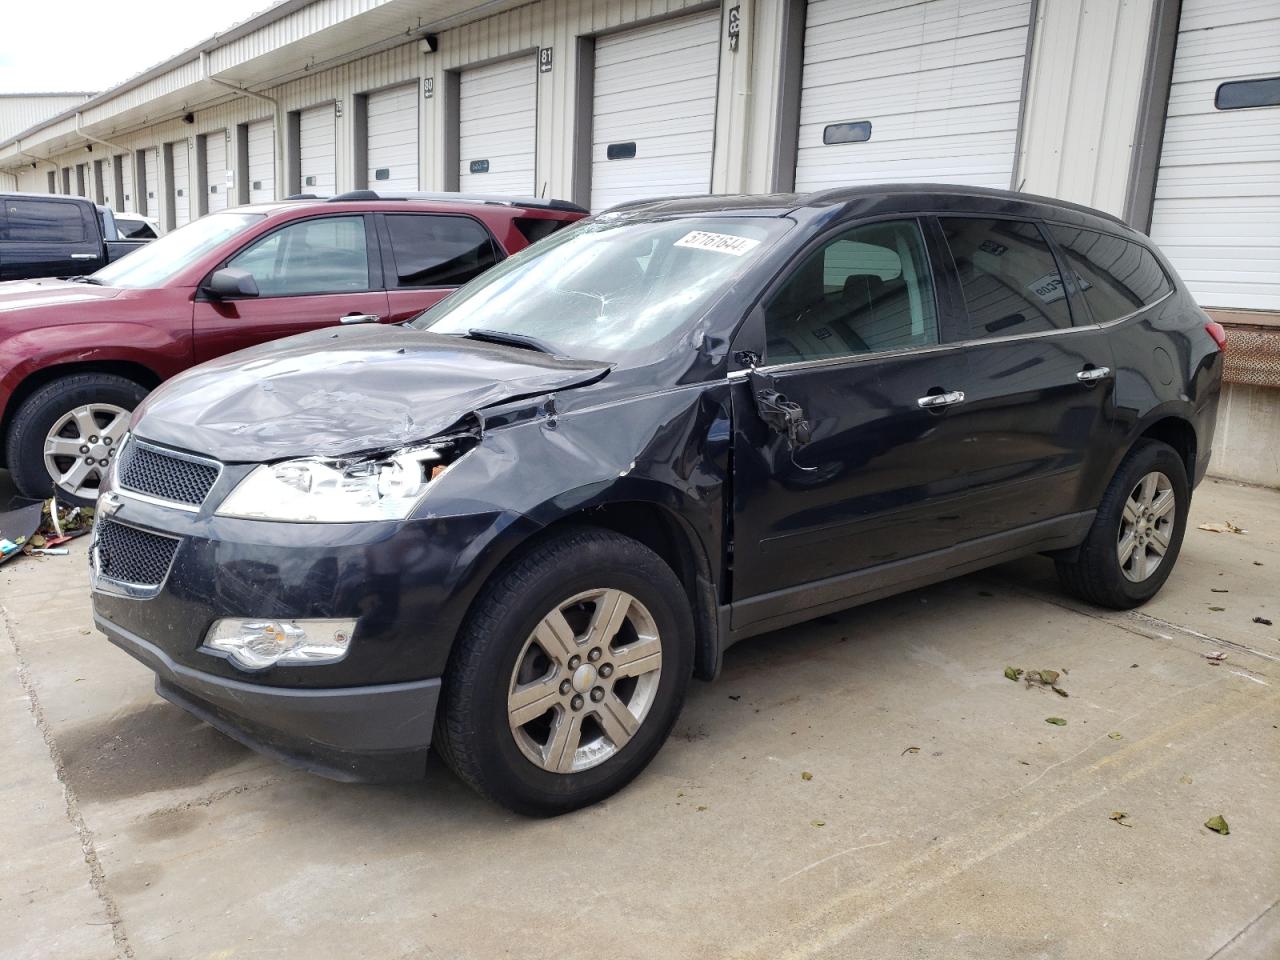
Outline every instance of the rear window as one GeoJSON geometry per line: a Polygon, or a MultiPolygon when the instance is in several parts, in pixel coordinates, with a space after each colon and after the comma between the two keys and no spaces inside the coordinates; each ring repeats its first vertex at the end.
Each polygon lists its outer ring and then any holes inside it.
{"type": "Polygon", "coordinates": [[[73,243],[85,240],[85,229],[81,209],[78,204],[49,200],[8,199],[5,203],[6,218],[0,225],[3,239],[18,242],[52,242],[73,243]]]}
{"type": "Polygon", "coordinates": [[[1074,274],[1095,322],[1108,322],[1133,313],[1159,300],[1173,290],[1172,284],[1154,255],[1142,245],[1106,234],[1052,224],[1050,230],[1065,255],[1068,269],[1074,274]]]}
{"type": "Polygon", "coordinates": [[[498,260],[490,234],[480,223],[467,217],[420,214],[388,214],[385,218],[391,242],[396,271],[396,285],[402,288],[450,286],[462,285],[494,265],[498,260]]]}
{"type": "Polygon", "coordinates": [[[947,217],[940,220],[948,240],[968,311],[971,340],[1022,335],[1071,327],[1072,320],[1064,286],[1055,258],[1038,226],[1030,221],[947,217]]]}

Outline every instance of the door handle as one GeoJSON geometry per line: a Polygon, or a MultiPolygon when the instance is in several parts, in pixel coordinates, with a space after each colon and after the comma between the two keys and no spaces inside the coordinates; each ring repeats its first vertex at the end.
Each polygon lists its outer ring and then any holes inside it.
{"type": "Polygon", "coordinates": [[[339,318],[340,324],[350,324],[379,323],[381,318],[377,315],[367,314],[358,314],[352,313],[339,318]]]}
{"type": "Polygon", "coordinates": [[[1101,367],[1092,367],[1081,370],[1076,375],[1077,380],[1084,383],[1092,383],[1104,379],[1109,376],[1111,372],[1108,367],[1103,366],[1101,367]]]}
{"type": "Polygon", "coordinates": [[[70,258],[78,260],[92,260],[97,258],[97,255],[92,253],[72,253],[70,258]]]}
{"type": "Polygon", "coordinates": [[[945,407],[961,403],[966,399],[963,391],[951,391],[943,393],[926,395],[917,399],[918,407],[925,409],[933,409],[945,407]]]}

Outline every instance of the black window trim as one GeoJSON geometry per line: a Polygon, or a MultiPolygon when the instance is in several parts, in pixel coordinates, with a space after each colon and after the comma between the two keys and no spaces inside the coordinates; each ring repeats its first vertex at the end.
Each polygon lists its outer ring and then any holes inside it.
{"type": "MultiPolygon", "coordinates": [[[[888,213],[874,216],[858,216],[838,221],[808,240],[786,260],[763,287],[733,334],[731,357],[744,350],[751,350],[761,358],[757,372],[772,374],[831,367],[946,351],[959,347],[961,343],[948,341],[946,332],[952,309],[944,309],[943,293],[936,247],[927,222],[931,214],[919,213],[888,213]],[[935,344],[778,363],[770,363],[765,352],[764,305],[787,281],[795,270],[809,255],[850,230],[879,223],[910,221],[916,222],[922,240],[929,269],[940,342],[935,344]]],[[[739,369],[732,369],[725,376],[731,380],[747,376],[751,371],[739,364],[739,369]]]]}
{"type": "Polygon", "coordinates": [[[309,216],[293,217],[249,239],[219,261],[199,283],[195,299],[199,302],[212,302],[250,300],[278,300],[304,297],[354,295],[383,292],[387,289],[378,285],[377,278],[384,274],[383,261],[376,231],[373,222],[374,214],[360,211],[328,211],[309,216]],[[256,297],[225,297],[215,301],[204,292],[206,284],[213,273],[225,267],[236,257],[258,243],[293,225],[306,221],[342,217],[349,218],[358,216],[364,218],[367,266],[369,271],[369,286],[367,290],[353,291],[349,290],[315,291],[300,293],[268,295],[256,297]]]}
{"type": "Polygon", "coordinates": [[[388,224],[385,220],[387,216],[402,215],[447,217],[470,220],[479,226],[488,238],[494,257],[494,262],[486,271],[496,266],[509,256],[504,247],[497,239],[489,226],[476,216],[466,213],[454,211],[405,210],[401,211],[380,211],[374,214],[381,256],[383,289],[389,292],[407,291],[454,290],[462,285],[454,284],[444,285],[401,286],[388,224]]]}
{"type": "MultiPolygon", "coordinates": [[[[1114,231],[1096,228],[1049,217],[1040,218],[1045,226],[1056,226],[1093,233],[1138,246],[1150,254],[1164,276],[1169,288],[1163,295],[1150,303],[1119,317],[1106,321],[1098,321],[1094,316],[1075,280],[1074,273],[1068,278],[1064,272],[1064,279],[1076,293],[1083,304],[1083,308],[1091,322],[1083,327],[1089,329],[1105,329],[1130,320],[1163,303],[1177,292],[1177,284],[1154,246],[1132,236],[1126,236],[1114,231]]],[[[1060,249],[1051,229],[1046,233],[1055,249],[1060,249]]]]}
{"type": "Polygon", "coordinates": [[[93,231],[87,229],[85,220],[86,212],[83,198],[76,199],[67,197],[49,196],[38,196],[13,196],[3,201],[4,209],[0,209],[0,224],[4,224],[4,230],[0,231],[0,235],[5,243],[26,244],[42,244],[75,245],[94,244],[93,231]],[[21,240],[13,240],[8,237],[8,220],[7,205],[10,200],[17,200],[22,202],[53,203],[63,207],[75,207],[81,226],[81,237],[75,240],[65,239],[21,240]]]}

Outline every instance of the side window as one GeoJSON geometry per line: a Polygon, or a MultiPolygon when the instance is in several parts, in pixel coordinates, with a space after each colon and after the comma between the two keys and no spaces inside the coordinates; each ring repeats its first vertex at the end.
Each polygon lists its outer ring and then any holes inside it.
{"type": "Polygon", "coordinates": [[[292,223],[258,241],[228,261],[227,266],[245,270],[253,274],[262,297],[366,291],[371,289],[364,218],[360,216],[316,218],[292,223]]]}
{"type": "Polygon", "coordinates": [[[6,228],[4,239],[19,242],[56,242],[69,243],[80,242],[86,239],[81,207],[74,203],[51,201],[10,199],[5,202],[6,228]]]}
{"type": "Polygon", "coordinates": [[[951,250],[968,311],[970,339],[1004,337],[1071,327],[1072,323],[1065,287],[1054,257],[1037,224],[1026,221],[947,217],[940,220],[951,250]]]}
{"type": "Polygon", "coordinates": [[[767,360],[772,363],[802,361],[938,344],[938,330],[931,276],[918,224],[913,220],[871,224],[850,229],[807,256],[765,308],[767,360]]]}
{"type": "Polygon", "coordinates": [[[1130,314],[1160,299],[1173,289],[1165,272],[1153,254],[1139,244],[1101,233],[1051,224],[1050,230],[1063,252],[1070,272],[1074,273],[1095,321],[1102,323],[1130,314]]]}
{"type": "Polygon", "coordinates": [[[497,263],[492,241],[486,229],[478,222],[466,217],[405,214],[390,214],[385,217],[391,241],[398,287],[460,286],[497,263]]]}

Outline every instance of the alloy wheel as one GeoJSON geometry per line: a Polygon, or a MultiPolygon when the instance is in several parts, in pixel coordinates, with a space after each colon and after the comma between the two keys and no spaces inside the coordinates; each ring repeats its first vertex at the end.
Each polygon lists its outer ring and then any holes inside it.
{"type": "Polygon", "coordinates": [[[106,403],[96,403],[76,407],[59,418],[47,434],[44,445],[45,466],[59,493],[90,500],[95,499],[108,469],[128,428],[131,413],[118,405],[106,403]]]}
{"type": "Polygon", "coordinates": [[[1125,504],[1117,540],[1117,556],[1122,573],[1131,582],[1139,583],[1148,579],[1161,565],[1169,548],[1176,518],[1176,499],[1171,482],[1163,472],[1154,471],[1145,475],[1132,490],[1125,504]]]}
{"type": "Polygon", "coordinates": [[[609,760],[633,738],[655,702],[662,665],[662,641],[652,615],[636,597],[617,589],[594,589],[573,596],[559,604],[542,619],[526,641],[516,661],[509,688],[508,715],[510,730],[523,755],[542,769],[559,774],[578,773],[609,760]]]}

